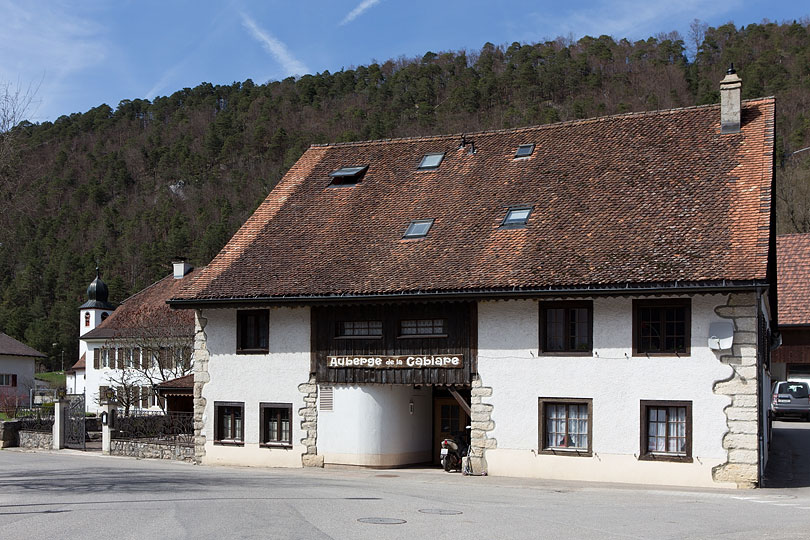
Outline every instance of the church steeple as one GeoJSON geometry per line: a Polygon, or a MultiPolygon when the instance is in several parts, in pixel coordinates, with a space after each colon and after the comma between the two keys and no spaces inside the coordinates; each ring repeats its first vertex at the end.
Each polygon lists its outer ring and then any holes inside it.
{"type": "Polygon", "coordinates": [[[87,289],[88,301],[81,305],[79,309],[91,309],[114,310],[115,308],[108,302],[109,292],[107,285],[101,280],[99,268],[96,266],[96,277],[90,284],[87,289]]]}

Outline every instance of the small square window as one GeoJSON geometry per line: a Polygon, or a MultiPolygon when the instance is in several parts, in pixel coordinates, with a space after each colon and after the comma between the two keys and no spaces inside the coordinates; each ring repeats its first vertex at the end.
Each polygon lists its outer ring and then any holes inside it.
{"type": "Polygon", "coordinates": [[[269,310],[239,310],[237,314],[237,353],[245,354],[256,353],[267,353],[269,350],[268,339],[269,341],[269,310]]]}
{"type": "Polygon", "coordinates": [[[215,427],[214,442],[221,444],[236,444],[241,445],[244,441],[244,426],[243,419],[244,403],[240,402],[233,403],[215,402],[214,406],[215,410],[215,427]]]}
{"type": "Polygon", "coordinates": [[[292,403],[260,403],[261,426],[260,441],[263,446],[271,446],[292,447],[292,403]]]}
{"type": "Polygon", "coordinates": [[[557,353],[590,354],[592,350],[592,318],[593,306],[592,301],[569,301],[555,302],[540,302],[540,317],[541,353],[557,353]]]}
{"type": "Polygon", "coordinates": [[[690,301],[686,299],[671,299],[669,300],[633,300],[633,309],[634,355],[690,355],[690,301]]]}
{"type": "Polygon", "coordinates": [[[443,153],[431,153],[423,156],[423,157],[417,169],[435,169],[439,167],[442,161],[445,154],[443,153]]]}
{"type": "Polygon", "coordinates": [[[514,157],[517,158],[528,157],[532,154],[536,144],[522,144],[519,145],[514,157]]]}
{"type": "Polygon", "coordinates": [[[368,166],[353,166],[349,167],[343,167],[329,173],[329,176],[333,178],[330,185],[335,186],[349,186],[357,184],[361,180],[368,168],[368,166]]]}
{"type": "Polygon", "coordinates": [[[539,450],[543,453],[590,456],[592,452],[592,399],[581,399],[539,398],[540,439],[539,450]]]}
{"type": "Polygon", "coordinates": [[[426,220],[415,220],[410,223],[403,237],[407,239],[412,238],[418,238],[425,237],[428,233],[433,223],[434,219],[428,219],[426,220]]]}
{"type": "Polygon", "coordinates": [[[525,226],[532,211],[532,207],[524,206],[519,207],[512,207],[508,209],[501,226],[507,228],[519,228],[525,226]]]}
{"type": "Polygon", "coordinates": [[[643,400],[641,404],[641,448],[640,459],[647,460],[682,461],[692,462],[692,402],[688,401],[677,402],[673,401],[651,401],[643,400]]]}

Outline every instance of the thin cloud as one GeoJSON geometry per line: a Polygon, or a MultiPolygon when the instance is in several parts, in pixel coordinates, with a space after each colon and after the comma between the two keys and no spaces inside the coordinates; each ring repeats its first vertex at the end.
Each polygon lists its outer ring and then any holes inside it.
{"type": "Polygon", "coordinates": [[[380,2],[380,0],[364,0],[354,8],[339,24],[341,26],[350,23],[366,11],[380,2]]]}
{"type": "Polygon", "coordinates": [[[251,33],[252,37],[258,41],[282,66],[287,75],[302,75],[310,72],[309,68],[303,63],[291,54],[286,45],[267,32],[257,26],[255,22],[245,14],[241,12],[243,26],[251,33]]]}

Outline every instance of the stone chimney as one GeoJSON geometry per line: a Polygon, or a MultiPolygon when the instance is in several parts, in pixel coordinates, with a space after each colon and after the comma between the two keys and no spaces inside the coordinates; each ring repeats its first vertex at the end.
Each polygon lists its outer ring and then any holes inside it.
{"type": "Polygon", "coordinates": [[[732,62],[725,78],[720,82],[721,104],[721,133],[726,134],[740,132],[741,120],[741,78],[737,75],[732,62]]]}
{"type": "Polygon", "coordinates": [[[181,279],[189,272],[194,268],[184,260],[179,260],[177,261],[173,261],[173,275],[174,279],[181,279]]]}

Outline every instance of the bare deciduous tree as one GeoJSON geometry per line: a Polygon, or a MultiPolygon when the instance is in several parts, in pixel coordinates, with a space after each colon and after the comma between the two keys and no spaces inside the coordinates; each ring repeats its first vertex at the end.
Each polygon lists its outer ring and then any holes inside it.
{"type": "MultiPolygon", "coordinates": [[[[105,342],[105,348],[109,351],[110,367],[116,368],[108,376],[111,385],[117,387],[118,398],[128,414],[129,409],[138,405],[138,401],[145,402],[144,389],[146,386],[153,394],[159,384],[190,374],[192,370],[193,332],[193,323],[189,324],[187,312],[171,310],[167,305],[153,309],[136,310],[123,322],[119,317],[114,335],[105,342]]],[[[164,408],[163,402],[159,401],[160,407],[164,408]]]]}

